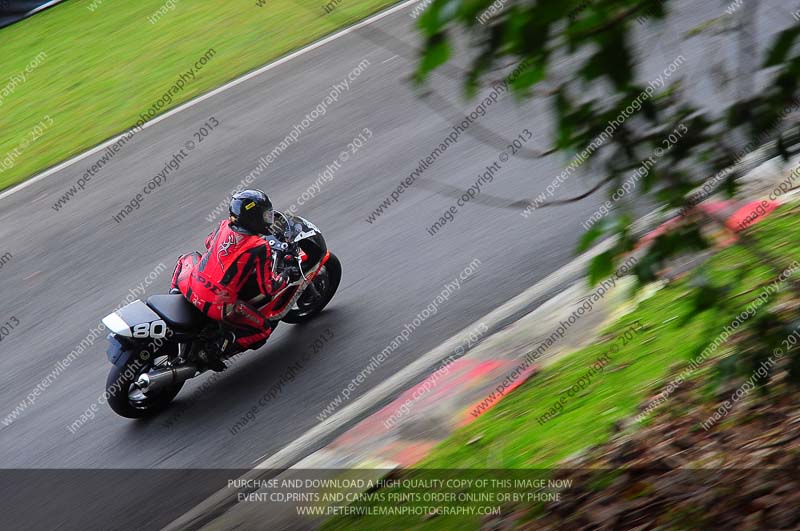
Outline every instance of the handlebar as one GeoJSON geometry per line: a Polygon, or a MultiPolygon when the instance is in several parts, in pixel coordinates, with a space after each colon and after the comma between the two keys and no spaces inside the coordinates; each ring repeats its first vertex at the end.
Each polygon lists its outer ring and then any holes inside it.
{"type": "Polygon", "coordinates": [[[303,270],[303,265],[298,252],[299,246],[299,242],[294,241],[297,236],[303,232],[303,226],[299,223],[293,223],[291,219],[281,211],[274,209],[275,214],[283,219],[284,223],[284,229],[281,233],[277,224],[272,223],[276,230],[271,236],[280,245],[276,245],[270,242],[270,246],[276,251],[276,259],[273,267],[275,270],[284,268],[284,266],[292,267],[296,267],[303,278],[308,281],[303,270]],[[290,256],[296,261],[296,266],[292,266],[278,262],[284,260],[290,256]]]}

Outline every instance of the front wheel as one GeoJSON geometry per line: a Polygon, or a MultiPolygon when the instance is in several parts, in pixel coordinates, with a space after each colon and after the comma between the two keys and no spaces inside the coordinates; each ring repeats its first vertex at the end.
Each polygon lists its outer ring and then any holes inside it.
{"type": "Polygon", "coordinates": [[[323,310],[335,295],[341,280],[342,271],[339,259],[331,252],[329,259],[322,267],[318,274],[312,282],[320,296],[315,300],[307,290],[298,300],[296,307],[289,311],[282,320],[287,323],[296,324],[305,322],[313,318],[323,310]]]}
{"type": "Polygon", "coordinates": [[[152,361],[142,361],[136,354],[130,354],[127,361],[120,366],[114,365],[108,375],[105,395],[112,410],[121,416],[132,419],[149,417],[158,414],[166,408],[182,388],[184,381],[155,392],[150,392],[146,394],[134,385],[140,375],[149,371],[152,367],[152,361]]]}

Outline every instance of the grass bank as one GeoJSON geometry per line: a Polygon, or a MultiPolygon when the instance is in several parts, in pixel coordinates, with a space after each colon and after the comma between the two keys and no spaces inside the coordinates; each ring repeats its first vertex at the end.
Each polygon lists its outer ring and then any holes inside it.
{"type": "MultiPolygon", "coordinates": [[[[443,442],[423,461],[415,467],[428,477],[447,478],[465,476],[457,469],[551,469],[566,458],[593,445],[604,443],[611,437],[615,423],[636,415],[639,405],[665,388],[675,373],[699,355],[748,304],[758,296],[763,286],[775,280],[778,274],[756,259],[747,251],[738,246],[721,250],[703,266],[709,278],[734,284],[728,299],[730,310],[707,310],[689,319],[694,312],[688,279],[674,281],[640,304],[637,309],[608,328],[596,344],[573,354],[548,368],[509,395],[493,409],[443,442]],[[610,360],[585,388],[564,403],[561,411],[548,420],[556,402],[606,354],[610,360]]],[[[326,530],[380,529],[384,531],[399,530],[479,529],[482,516],[464,516],[352,517],[336,517],[326,523],[326,530]]],[[[748,230],[760,242],[759,246],[790,263],[800,257],[800,211],[787,206],[778,210],[770,218],[748,230]]],[[[705,377],[709,369],[703,366],[690,375],[690,379],[705,377]]],[[[723,343],[710,359],[723,357],[729,349],[723,343]]],[[[680,404],[667,401],[660,408],[679,408],[680,404]]],[[[414,477],[415,470],[402,473],[414,477]]]]}
{"type": "Polygon", "coordinates": [[[195,75],[181,90],[169,95],[170,101],[157,110],[157,115],[248,71],[395,3],[391,0],[342,1],[327,13],[325,1],[270,0],[259,7],[256,0],[241,2],[222,2],[215,0],[140,0],[129,2],[103,0],[72,0],[0,31],[0,155],[0,186],[1,190],[132,127],[141,116],[166,94],[182,75],[195,67],[195,75]],[[205,57],[205,64],[195,64],[205,57]]]}

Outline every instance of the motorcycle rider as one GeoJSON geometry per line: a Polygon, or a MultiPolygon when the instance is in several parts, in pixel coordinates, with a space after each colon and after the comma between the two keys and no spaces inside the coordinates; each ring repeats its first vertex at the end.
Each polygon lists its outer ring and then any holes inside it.
{"type": "Polygon", "coordinates": [[[173,276],[172,286],[208,317],[225,325],[227,332],[211,353],[201,352],[198,357],[214,371],[225,370],[221,357],[262,346],[271,334],[276,323],[268,321],[255,304],[262,308],[300,273],[295,267],[286,267],[280,275],[274,275],[271,247],[261,235],[269,235],[275,214],[271,201],[263,191],[249,188],[233,195],[229,208],[230,218],[223,221],[205,240],[205,254],[191,253],[180,257],[173,276]]]}

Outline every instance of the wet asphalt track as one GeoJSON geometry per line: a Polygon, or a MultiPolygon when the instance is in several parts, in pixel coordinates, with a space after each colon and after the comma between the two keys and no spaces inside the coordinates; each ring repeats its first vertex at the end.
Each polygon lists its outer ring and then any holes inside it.
{"type": "MultiPolygon", "coordinates": [[[[370,64],[349,88],[253,184],[269,193],[278,209],[292,204],[366,127],[374,134],[298,212],[319,226],[344,266],[344,277],[338,294],[319,320],[301,328],[283,324],[264,348],[243,358],[199,398],[193,398],[206,375],[187,384],[171,410],[153,421],[133,422],[117,417],[106,405],[74,434],[67,428],[101,395],[108,368],[102,339],[72,363],[16,421],[0,428],[0,464],[5,468],[247,468],[260,457],[274,453],[317,423],[317,414],[475,257],[482,262],[476,273],[350,396],[352,400],[452,335],[568,262],[582,231],[581,224],[600,203],[599,197],[521,217],[519,209],[498,209],[492,196],[514,200],[536,196],[566,165],[561,155],[539,160],[512,157],[485,188],[485,197],[464,207],[435,237],[425,231],[456,199],[438,191],[438,182],[466,190],[507,146],[497,136],[512,139],[528,128],[535,134],[528,147],[545,147],[550,110],[545,100],[517,104],[510,96],[493,106],[479,122],[424,173],[423,177],[372,225],[365,221],[370,212],[451,132],[454,122],[477,105],[460,100],[459,63],[452,63],[432,77],[428,100],[419,100],[408,79],[415,63],[418,40],[407,8],[208,99],[141,132],[59,213],[50,207],[100,154],[94,155],[0,201],[0,253],[10,251],[14,258],[0,269],[3,304],[0,322],[15,316],[22,324],[0,343],[0,418],[4,418],[102,318],[161,263],[168,267],[147,290],[148,295],[166,291],[174,260],[181,253],[198,248],[215,225],[204,218],[331,90],[365,58],[370,64]],[[212,116],[221,123],[135,212],[118,225],[112,218],[212,116]],[[328,328],[334,336],[245,430],[234,436],[228,430],[328,328]]],[[[649,80],[681,53],[688,61],[678,74],[695,83],[709,60],[727,53],[720,36],[676,42],[677,30],[659,38],[653,25],[642,30],[641,48],[649,80]]],[[[716,2],[706,2],[701,18],[696,4],[680,18],[685,29],[722,9],[716,2]]],[[[170,521],[179,509],[163,507],[135,520],[146,528],[170,521]]],[[[584,176],[568,180],[557,193],[561,197],[580,194],[594,181],[584,176]]],[[[761,40],[787,22],[785,15],[765,13],[761,40]]],[[[133,513],[112,523],[96,506],[85,521],[122,528],[133,513]]],[[[126,495],[142,504],[153,501],[152,495],[131,482],[126,495]]],[[[41,503],[30,497],[15,501],[15,508],[32,517],[41,503]]],[[[203,496],[180,493],[172,501],[183,510],[203,496]]],[[[67,490],[80,490],[86,474],[66,480],[67,490]]],[[[59,514],[85,513],[68,503],[59,514]]]]}

